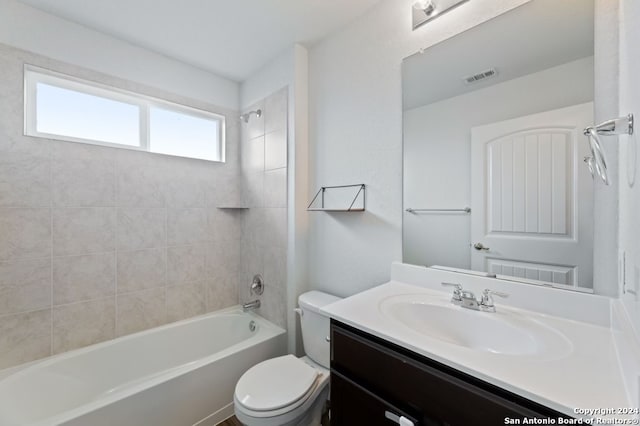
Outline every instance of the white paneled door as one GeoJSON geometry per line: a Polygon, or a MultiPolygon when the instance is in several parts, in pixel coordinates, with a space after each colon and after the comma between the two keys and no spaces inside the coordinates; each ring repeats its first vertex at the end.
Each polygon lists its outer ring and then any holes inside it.
{"type": "Polygon", "coordinates": [[[472,128],[472,190],[471,249],[472,269],[531,280],[545,281],[564,286],[592,288],[593,235],[593,181],[583,160],[590,152],[581,130],[593,122],[593,103],[587,103],[472,128]]]}

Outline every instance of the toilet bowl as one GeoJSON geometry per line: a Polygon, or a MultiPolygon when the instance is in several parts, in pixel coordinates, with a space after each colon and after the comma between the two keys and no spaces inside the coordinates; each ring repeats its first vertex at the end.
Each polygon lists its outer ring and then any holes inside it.
{"type": "Polygon", "coordinates": [[[328,341],[329,327],[329,318],[320,313],[320,308],[340,299],[325,293],[314,291],[300,295],[298,313],[300,314],[303,343],[307,355],[300,358],[291,355],[287,355],[263,361],[246,371],[237,383],[234,394],[234,406],[237,419],[243,424],[249,426],[319,426],[329,393],[329,345],[328,341]]]}

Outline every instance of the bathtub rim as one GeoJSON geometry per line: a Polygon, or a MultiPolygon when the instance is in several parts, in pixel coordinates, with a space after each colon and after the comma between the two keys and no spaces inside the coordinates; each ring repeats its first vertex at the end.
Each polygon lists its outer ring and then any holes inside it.
{"type": "Polygon", "coordinates": [[[258,332],[248,338],[217,352],[190,362],[140,378],[149,378],[96,400],[91,401],[77,407],[61,412],[49,417],[25,424],[22,426],[49,426],[62,423],[76,418],[106,406],[117,402],[130,396],[166,382],[216,361],[232,355],[242,350],[280,336],[287,331],[253,312],[244,312],[239,304],[230,307],[148,329],[66,352],[25,364],[23,369],[18,366],[8,368],[17,370],[0,379],[0,383],[18,380],[25,374],[33,369],[45,368],[50,365],[62,360],[113,345],[118,342],[122,342],[133,339],[142,335],[166,330],[208,318],[233,314],[249,317],[259,324],[258,332]]]}

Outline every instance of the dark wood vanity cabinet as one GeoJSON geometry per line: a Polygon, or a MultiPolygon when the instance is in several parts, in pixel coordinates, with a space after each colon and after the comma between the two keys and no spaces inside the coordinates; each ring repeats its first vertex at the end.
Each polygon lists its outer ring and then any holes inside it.
{"type": "Polygon", "coordinates": [[[427,426],[484,426],[509,424],[505,419],[542,418],[567,418],[558,412],[391,343],[336,321],[331,321],[331,426],[369,426],[398,424],[397,420],[401,415],[416,425],[427,426]]]}

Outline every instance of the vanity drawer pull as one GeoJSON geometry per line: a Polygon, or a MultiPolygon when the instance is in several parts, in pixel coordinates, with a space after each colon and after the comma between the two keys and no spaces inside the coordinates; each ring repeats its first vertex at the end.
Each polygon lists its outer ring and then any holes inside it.
{"type": "Polygon", "coordinates": [[[414,423],[410,420],[403,416],[399,416],[389,411],[385,411],[385,417],[401,426],[414,426],[414,423]]]}

